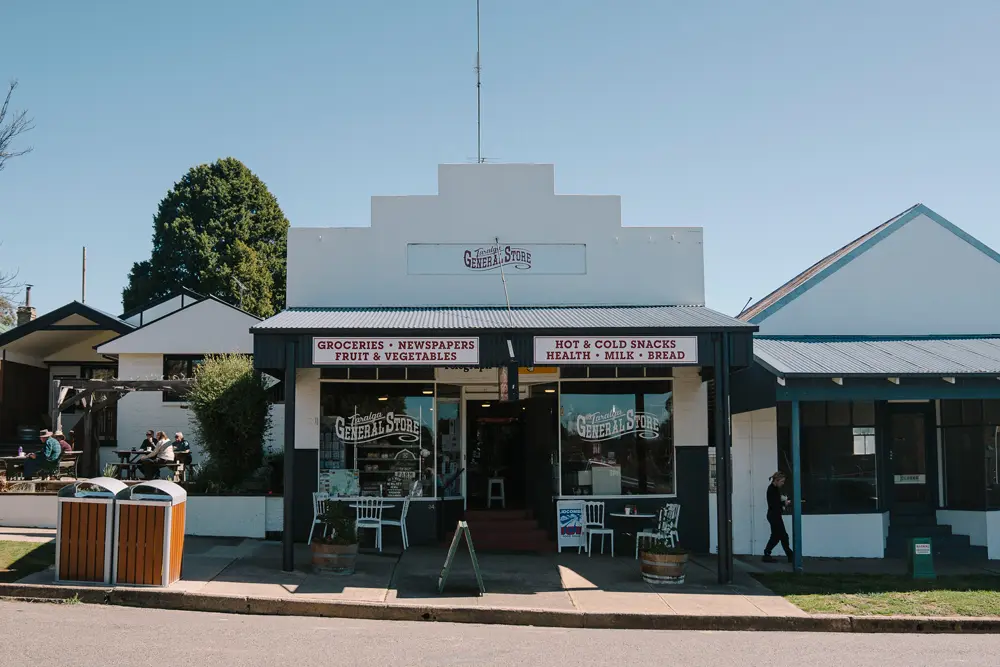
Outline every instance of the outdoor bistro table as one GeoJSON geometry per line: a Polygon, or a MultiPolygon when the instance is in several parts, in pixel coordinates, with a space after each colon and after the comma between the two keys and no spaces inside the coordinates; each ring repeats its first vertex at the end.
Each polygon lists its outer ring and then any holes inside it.
{"type": "Polygon", "coordinates": [[[120,461],[119,466],[120,475],[124,475],[121,479],[133,479],[135,470],[139,457],[149,452],[146,450],[115,450],[114,453],[118,456],[120,461]]]}
{"type": "MultiPolygon", "coordinates": [[[[619,513],[613,512],[608,516],[619,518],[636,519],[655,519],[657,515],[656,514],[642,513],[635,513],[627,514],[623,512],[619,513]]],[[[627,530],[621,532],[624,535],[630,535],[633,539],[633,547],[637,532],[628,532],[636,529],[631,527],[627,530]]]]}
{"type": "Polygon", "coordinates": [[[21,466],[23,471],[23,462],[27,460],[30,457],[26,456],[8,456],[0,457],[0,462],[3,462],[3,469],[7,478],[10,479],[12,473],[16,467],[16,463],[21,462],[21,466]]]}

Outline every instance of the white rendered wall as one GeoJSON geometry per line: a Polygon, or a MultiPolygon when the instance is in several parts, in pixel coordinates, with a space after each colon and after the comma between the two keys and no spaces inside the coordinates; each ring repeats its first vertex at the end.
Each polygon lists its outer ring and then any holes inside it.
{"type": "Polygon", "coordinates": [[[936,515],[938,524],[951,526],[953,534],[969,536],[971,546],[988,546],[988,512],[978,511],[937,510],[936,515]]]}
{"type": "Polygon", "coordinates": [[[990,511],[986,513],[987,527],[987,548],[988,558],[992,560],[1000,560],[1000,511],[990,511]]]}
{"type": "Polygon", "coordinates": [[[440,165],[438,169],[439,195],[372,196],[370,227],[291,227],[288,239],[287,306],[329,306],[503,305],[506,299],[498,270],[466,271],[462,263],[448,264],[450,275],[430,275],[409,267],[408,244],[462,244],[474,248],[493,244],[498,236],[501,243],[516,246],[539,244],[585,244],[585,273],[580,274],[580,263],[574,260],[572,273],[554,274],[537,265],[530,270],[506,269],[507,287],[512,305],[597,304],[668,305],[704,305],[702,228],[690,227],[622,227],[620,197],[612,195],[555,195],[553,165],[509,164],[440,165]]]}
{"type": "Polygon", "coordinates": [[[295,427],[295,449],[319,449],[320,437],[320,369],[296,369],[295,427]]]}
{"type": "Polygon", "coordinates": [[[199,536],[240,537],[263,539],[265,535],[266,523],[266,496],[189,496],[186,518],[185,534],[199,536]]]}
{"type": "MultiPolygon", "coordinates": [[[[805,557],[880,558],[884,557],[885,547],[884,516],[880,513],[850,515],[802,515],[802,552],[805,557]]],[[[790,537],[792,536],[792,517],[786,514],[783,518],[790,537]]],[[[781,551],[779,546],[776,553],[781,551]]]]}
{"type": "Polygon", "coordinates": [[[766,518],[766,491],[777,465],[777,442],[776,409],[771,408],[733,415],[732,421],[733,501],[733,542],[734,554],[762,554],[770,533],[766,518]]]}
{"type": "Polygon", "coordinates": [[[912,335],[935,334],[988,334],[1000,331],[1000,291],[994,288],[1000,281],[1000,264],[926,216],[920,215],[761,322],[760,333],[770,335],[912,335]]]}
{"type": "Polygon", "coordinates": [[[679,367],[674,369],[673,394],[674,446],[708,446],[708,404],[707,383],[702,382],[699,368],[679,367]]]}
{"type": "Polygon", "coordinates": [[[0,526],[9,527],[40,528],[55,528],[57,517],[57,497],[53,494],[1,494],[0,499],[0,526]]]}

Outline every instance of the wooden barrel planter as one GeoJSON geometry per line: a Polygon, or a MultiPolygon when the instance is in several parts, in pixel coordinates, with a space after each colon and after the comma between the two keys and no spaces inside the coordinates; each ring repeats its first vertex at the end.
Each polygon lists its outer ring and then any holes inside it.
{"type": "Polygon", "coordinates": [[[647,583],[653,585],[662,585],[683,584],[685,580],[685,573],[688,557],[688,553],[666,554],[659,554],[640,552],[642,578],[647,583]]]}
{"type": "Polygon", "coordinates": [[[325,544],[314,542],[311,546],[312,550],[312,559],[313,569],[318,573],[342,575],[349,575],[354,574],[358,550],[358,544],[346,545],[325,544]]]}

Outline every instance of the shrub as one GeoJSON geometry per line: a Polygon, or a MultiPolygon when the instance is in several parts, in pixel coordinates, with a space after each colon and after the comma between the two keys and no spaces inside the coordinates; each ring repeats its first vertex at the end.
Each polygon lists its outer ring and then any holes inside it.
{"type": "Polygon", "coordinates": [[[208,459],[202,466],[201,480],[223,488],[233,488],[238,486],[263,465],[265,439],[271,427],[270,404],[264,379],[252,366],[252,359],[244,355],[228,354],[207,357],[197,370],[188,398],[193,415],[196,436],[208,459]]]}
{"type": "Polygon", "coordinates": [[[323,544],[340,545],[352,545],[357,543],[357,529],[354,515],[347,512],[340,502],[327,502],[326,510],[319,519],[327,528],[325,536],[316,537],[313,541],[323,544]]]}

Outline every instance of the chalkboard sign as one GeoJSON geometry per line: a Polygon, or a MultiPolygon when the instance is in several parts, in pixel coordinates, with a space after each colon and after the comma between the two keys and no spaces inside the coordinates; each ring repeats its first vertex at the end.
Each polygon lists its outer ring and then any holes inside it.
{"type": "Polygon", "coordinates": [[[471,536],[471,533],[465,521],[459,521],[443,567],[439,577],[438,588],[439,594],[442,593],[461,539],[464,534],[465,537],[473,568],[481,596],[486,593],[485,589],[471,536]]]}

